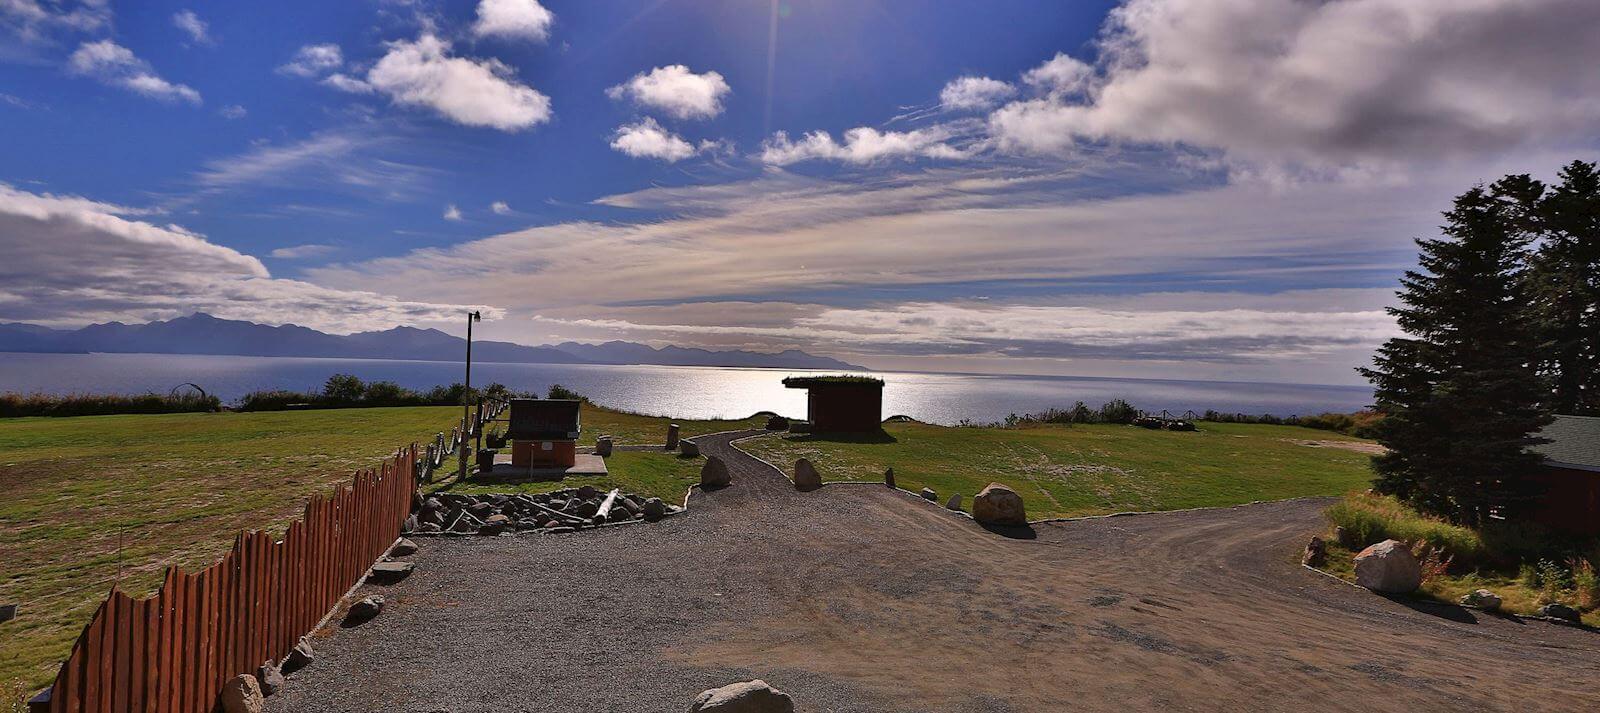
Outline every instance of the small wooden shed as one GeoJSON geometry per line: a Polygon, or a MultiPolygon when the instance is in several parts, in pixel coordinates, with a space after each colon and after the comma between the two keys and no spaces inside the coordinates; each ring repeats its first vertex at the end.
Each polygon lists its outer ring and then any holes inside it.
{"type": "Polygon", "coordinates": [[[1578,535],[1600,535],[1600,417],[1559,415],[1537,435],[1550,442],[1532,448],[1545,458],[1541,472],[1536,476],[1546,487],[1540,507],[1535,512],[1535,521],[1557,530],[1578,535]]]}
{"type": "Polygon", "coordinates": [[[554,399],[513,399],[510,403],[510,414],[506,438],[512,445],[512,466],[517,467],[573,467],[576,460],[576,442],[581,432],[580,419],[581,401],[554,399]]]}
{"type": "Polygon", "coordinates": [[[863,376],[812,376],[784,378],[783,383],[787,388],[802,388],[808,390],[808,419],[811,423],[811,431],[819,433],[869,433],[882,431],[882,395],[884,383],[881,379],[863,376]]]}

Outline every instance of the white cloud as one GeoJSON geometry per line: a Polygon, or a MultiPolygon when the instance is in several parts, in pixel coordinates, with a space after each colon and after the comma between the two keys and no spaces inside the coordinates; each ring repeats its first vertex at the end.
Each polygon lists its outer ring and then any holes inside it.
{"type": "Polygon", "coordinates": [[[940,94],[941,105],[946,109],[957,110],[988,109],[1016,94],[1016,88],[1008,83],[987,77],[964,76],[948,82],[940,94]]]}
{"type": "Polygon", "coordinates": [[[1592,37],[1600,22],[1600,4],[1589,0],[1351,0],[1336,3],[1287,0],[1132,0],[1114,11],[1098,43],[1098,65],[1089,77],[1081,63],[1059,56],[1024,77],[1053,94],[1002,107],[991,116],[990,129],[1003,149],[1039,153],[1065,152],[1081,140],[1187,145],[1219,150],[1235,161],[1316,167],[1389,166],[1416,159],[1434,160],[1493,155],[1521,146],[1585,145],[1600,129],[1600,44],[1592,37]]]}
{"type": "Polygon", "coordinates": [[[472,28],[473,33],[478,36],[498,36],[542,41],[548,38],[550,28],[554,19],[553,14],[536,0],[481,0],[477,8],[477,19],[472,28]]]}
{"type": "Polygon", "coordinates": [[[513,212],[509,205],[503,201],[496,201],[491,204],[491,211],[498,215],[508,215],[513,212]]]}
{"type": "Polygon", "coordinates": [[[693,156],[698,152],[689,142],[665,129],[652,118],[647,117],[638,122],[618,127],[610,144],[611,148],[632,157],[639,158],[651,158],[674,162],[693,156]]]}
{"type": "Polygon", "coordinates": [[[449,56],[450,44],[426,32],[413,42],[399,41],[390,43],[388,51],[366,74],[365,84],[387,95],[397,104],[429,108],[448,120],[464,125],[510,131],[527,129],[547,121],[552,117],[550,98],[531,87],[517,82],[510,67],[495,59],[477,60],[449,56]]]}
{"type": "Polygon", "coordinates": [[[269,253],[270,257],[281,259],[301,259],[324,256],[334,251],[334,246],[323,244],[306,244],[275,249],[269,253]]]}
{"type": "Polygon", "coordinates": [[[214,40],[210,35],[208,24],[197,15],[193,10],[185,9],[173,14],[172,19],[173,25],[188,34],[192,41],[201,44],[213,44],[214,40]]]}
{"type": "Polygon", "coordinates": [[[232,120],[244,118],[249,112],[241,105],[236,104],[224,106],[217,112],[225,118],[232,120]]]}
{"type": "Polygon", "coordinates": [[[0,0],[0,30],[9,30],[25,43],[48,41],[51,32],[57,29],[78,32],[89,32],[102,29],[110,25],[112,13],[108,3],[91,0],[76,3],[66,2],[41,2],[37,0],[0,0]]]}
{"type": "Polygon", "coordinates": [[[447,204],[446,208],[442,215],[443,219],[451,221],[460,221],[464,219],[461,212],[455,204],[447,204]]]}
{"type": "Polygon", "coordinates": [[[289,62],[277,68],[280,73],[303,77],[311,77],[342,66],[344,61],[341,49],[338,45],[330,43],[306,45],[300,48],[289,62]]]}
{"type": "Polygon", "coordinates": [[[607,96],[618,100],[629,99],[640,106],[661,111],[677,119],[709,119],[723,112],[722,100],[732,91],[722,75],[714,71],[696,74],[684,65],[656,67],[647,73],[639,73],[626,82],[608,89],[607,96]]]}
{"type": "Polygon", "coordinates": [[[40,321],[79,324],[95,321],[163,319],[203,311],[221,317],[279,324],[289,320],[315,328],[347,332],[446,318],[457,310],[455,306],[404,301],[368,291],[331,289],[300,281],[273,278],[260,261],[175,225],[159,226],[125,217],[138,211],[81,198],[29,193],[0,183],[0,250],[7,256],[0,264],[0,291],[10,297],[0,302],[0,321],[40,321]]]}
{"type": "Polygon", "coordinates": [[[883,131],[869,127],[856,127],[843,132],[844,143],[837,142],[826,130],[807,133],[798,141],[791,141],[786,132],[780,131],[763,143],[760,158],[764,163],[781,166],[809,160],[832,160],[855,164],[867,164],[888,159],[932,158],[937,159],[958,159],[966,157],[964,152],[945,143],[952,135],[945,127],[937,126],[905,132],[883,131]]]}
{"type": "Polygon", "coordinates": [[[204,193],[217,193],[246,186],[290,186],[300,188],[310,186],[344,192],[359,196],[389,199],[413,199],[434,171],[390,158],[384,150],[392,139],[367,125],[349,129],[320,133],[299,141],[280,143],[261,142],[241,153],[209,160],[192,178],[204,193]]]}
{"type": "Polygon", "coordinates": [[[1084,91],[1094,76],[1094,69],[1091,65],[1063,53],[1059,53],[1050,60],[1025,72],[1022,77],[1024,82],[1039,91],[1050,94],[1072,94],[1084,91]]]}
{"type": "Polygon", "coordinates": [[[156,75],[147,63],[135,56],[132,51],[109,40],[83,43],[68,59],[68,69],[74,73],[95,78],[107,84],[124,88],[147,97],[168,101],[182,100],[199,105],[202,100],[199,92],[185,85],[172,83],[156,75]]]}

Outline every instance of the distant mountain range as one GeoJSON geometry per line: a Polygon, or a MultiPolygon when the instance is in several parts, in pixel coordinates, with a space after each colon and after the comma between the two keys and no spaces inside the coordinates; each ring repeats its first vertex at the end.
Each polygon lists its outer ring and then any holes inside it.
{"type": "MultiPolygon", "coordinates": [[[[138,353],[393,359],[452,361],[464,358],[464,340],[434,329],[404,327],[338,336],[295,325],[271,326],[246,321],[224,320],[201,313],[186,317],[133,325],[116,322],[92,325],[76,330],[58,330],[24,323],[0,323],[0,352],[65,353],[138,353]]],[[[659,349],[633,342],[613,341],[597,345],[568,342],[553,346],[528,346],[505,342],[474,340],[474,361],[521,363],[612,364],[863,370],[860,366],[795,350],[773,353],[693,349],[670,346],[659,349]]]]}

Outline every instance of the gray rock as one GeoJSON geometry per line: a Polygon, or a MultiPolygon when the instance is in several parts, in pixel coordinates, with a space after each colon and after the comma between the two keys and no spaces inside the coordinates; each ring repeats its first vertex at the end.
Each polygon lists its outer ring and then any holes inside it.
{"type": "Polygon", "coordinates": [[[938,497],[936,491],[930,488],[925,487],[920,492],[920,496],[925,499],[932,502],[937,502],[938,497]]]}
{"type": "Polygon", "coordinates": [[[230,679],[225,683],[219,696],[222,712],[227,713],[259,713],[264,709],[265,703],[259,684],[255,676],[248,674],[240,674],[230,679]]]}
{"type": "Polygon", "coordinates": [[[420,525],[419,518],[415,515],[409,515],[404,519],[402,526],[402,532],[416,532],[420,525]]]}
{"type": "Polygon", "coordinates": [[[544,532],[553,534],[570,533],[576,531],[576,528],[568,526],[558,526],[554,527],[547,527],[544,532]]]}
{"type": "Polygon", "coordinates": [[[443,531],[439,524],[431,523],[422,523],[416,533],[425,534],[436,534],[443,531]]]}
{"type": "Polygon", "coordinates": [[[1490,590],[1484,589],[1478,589],[1470,593],[1463,595],[1458,602],[1462,605],[1491,612],[1498,611],[1502,604],[1502,599],[1490,590]]]}
{"type": "Polygon", "coordinates": [[[256,676],[261,693],[265,697],[273,696],[282,689],[285,680],[280,670],[268,661],[259,666],[256,676]]]}
{"type": "Polygon", "coordinates": [[[710,456],[702,467],[701,474],[701,487],[722,487],[731,484],[731,474],[725,462],[719,456],[710,456]]]}
{"type": "Polygon", "coordinates": [[[642,513],[647,520],[652,521],[661,519],[667,512],[667,507],[661,499],[652,497],[646,500],[642,506],[642,513]]]}
{"type": "Polygon", "coordinates": [[[315,662],[315,654],[309,642],[303,636],[285,657],[282,663],[281,670],[287,674],[300,670],[315,662]]]}
{"type": "Polygon", "coordinates": [[[795,710],[793,701],[788,695],[774,688],[761,679],[737,683],[701,692],[691,707],[690,713],[710,712],[723,713],[791,713],[795,710]]]}
{"type": "Polygon", "coordinates": [[[595,453],[602,457],[608,457],[612,455],[614,447],[612,436],[601,436],[597,439],[595,453]]]}
{"type": "Polygon", "coordinates": [[[619,498],[617,505],[627,510],[631,513],[636,515],[642,512],[642,502],[634,496],[630,494],[619,498]]]}
{"type": "Polygon", "coordinates": [[[599,512],[600,502],[592,499],[583,501],[577,505],[574,511],[578,516],[586,519],[594,517],[599,512]]]}
{"type": "Polygon", "coordinates": [[[345,618],[345,624],[350,625],[361,624],[376,617],[382,612],[385,602],[384,597],[375,595],[366,597],[352,604],[345,618]]]}
{"type": "Polygon", "coordinates": [[[795,464],[794,484],[797,490],[804,492],[814,491],[823,486],[819,475],[811,461],[805,458],[799,458],[795,464]]]}
{"type": "Polygon", "coordinates": [[[415,554],[418,550],[417,545],[411,540],[402,538],[396,542],[389,552],[390,556],[397,557],[409,556],[415,554]]]}
{"type": "Polygon", "coordinates": [[[1318,568],[1323,567],[1326,563],[1326,558],[1327,554],[1325,542],[1319,536],[1312,536],[1305,548],[1302,555],[1302,564],[1309,567],[1318,568]]]}
{"type": "Polygon", "coordinates": [[[979,522],[1002,525],[1021,526],[1028,524],[1022,498],[1014,491],[1000,483],[991,483],[973,498],[972,514],[979,522]]]}
{"type": "Polygon", "coordinates": [[[1567,605],[1559,603],[1550,603],[1541,607],[1538,611],[1539,615],[1569,622],[1575,624],[1581,623],[1581,615],[1577,610],[1567,605]]]}
{"type": "Polygon", "coordinates": [[[1390,539],[1370,546],[1361,551],[1354,559],[1357,584],[1375,592],[1402,594],[1414,592],[1421,585],[1422,575],[1420,562],[1403,543],[1390,539]]]}
{"type": "Polygon", "coordinates": [[[497,535],[510,530],[514,527],[513,522],[508,516],[501,514],[496,514],[487,518],[479,528],[477,532],[482,535],[497,535]]]}
{"type": "Polygon", "coordinates": [[[945,506],[948,509],[954,511],[962,511],[962,497],[959,493],[951,495],[945,506]]]}
{"type": "Polygon", "coordinates": [[[373,565],[369,573],[368,581],[376,584],[385,585],[395,584],[409,576],[415,568],[415,564],[410,562],[381,562],[373,565]]]}
{"type": "Polygon", "coordinates": [[[897,488],[893,468],[890,467],[885,470],[884,477],[885,485],[890,488],[897,488]]]}
{"type": "Polygon", "coordinates": [[[697,457],[701,455],[701,450],[699,446],[696,442],[689,440],[681,440],[679,446],[679,451],[682,456],[689,457],[697,457]]]}
{"type": "Polygon", "coordinates": [[[597,497],[598,493],[597,489],[590,485],[584,485],[577,489],[577,496],[583,500],[589,500],[597,497]]]}

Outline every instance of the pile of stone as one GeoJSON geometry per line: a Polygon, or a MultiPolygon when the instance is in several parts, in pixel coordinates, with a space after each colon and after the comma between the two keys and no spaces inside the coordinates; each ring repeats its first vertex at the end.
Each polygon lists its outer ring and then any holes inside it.
{"type": "Polygon", "coordinates": [[[609,524],[641,520],[653,522],[682,510],[659,499],[614,491],[606,492],[587,485],[543,494],[504,494],[470,495],[438,492],[423,500],[406,522],[405,531],[415,534],[438,534],[442,533],[496,535],[526,531],[561,533],[609,524]]]}

